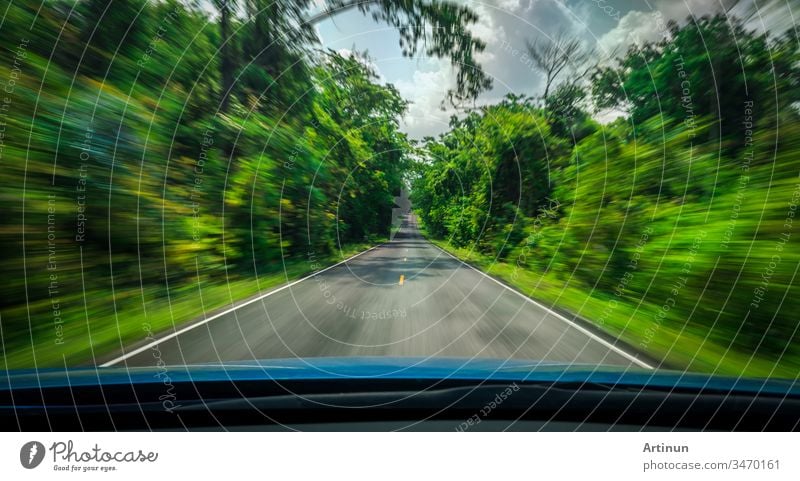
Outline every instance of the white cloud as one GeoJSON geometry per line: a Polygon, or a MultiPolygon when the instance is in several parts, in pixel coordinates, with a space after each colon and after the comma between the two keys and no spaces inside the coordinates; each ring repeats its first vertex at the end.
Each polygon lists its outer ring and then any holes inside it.
{"type": "Polygon", "coordinates": [[[598,50],[606,55],[615,52],[619,55],[624,54],[629,46],[635,43],[644,43],[662,38],[667,35],[666,26],[671,19],[681,24],[685,24],[688,17],[700,17],[722,11],[732,4],[733,0],[662,0],[655,3],[653,9],[649,11],[631,10],[621,18],[616,27],[605,33],[598,41],[598,50]]]}
{"type": "Polygon", "coordinates": [[[536,27],[535,30],[529,27],[525,33],[528,36],[535,36],[538,28],[544,35],[550,36],[560,33],[565,33],[573,35],[577,37],[584,37],[587,33],[586,25],[582,23],[573,10],[562,1],[556,0],[531,0],[524,12],[524,17],[536,27]]]}
{"type": "Polygon", "coordinates": [[[624,54],[630,45],[643,43],[656,40],[665,36],[665,27],[667,20],[658,12],[651,12],[631,11],[621,18],[617,26],[598,39],[598,49],[601,54],[608,55],[616,51],[618,55],[624,54]]]}
{"type": "Polygon", "coordinates": [[[496,47],[506,40],[506,35],[504,27],[496,23],[491,10],[482,4],[476,4],[471,6],[480,19],[470,27],[470,32],[476,37],[486,42],[487,47],[484,51],[477,54],[475,59],[480,63],[487,63],[494,59],[496,47]]]}
{"type": "Polygon", "coordinates": [[[403,97],[411,102],[408,112],[402,122],[403,128],[412,138],[420,138],[427,135],[435,135],[448,129],[448,120],[453,111],[442,111],[440,107],[447,91],[455,82],[453,70],[448,61],[440,59],[428,59],[423,62],[431,69],[423,71],[418,69],[414,72],[411,80],[402,79],[395,82],[395,86],[403,97]]]}
{"type": "Polygon", "coordinates": [[[723,10],[728,6],[734,2],[730,0],[685,0],[681,1],[669,0],[661,0],[655,4],[655,10],[661,12],[666,18],[675,20],[681,23],[685,23],[686,18],[690,16],[697,17],[715,13],[723,10]]]}
{"type": "Polygon", "coordinates": [[[522,5],[521,0],[498,0],[497,4],[499,8],[505,11],[515,12],[521,9],[522,5]]]}

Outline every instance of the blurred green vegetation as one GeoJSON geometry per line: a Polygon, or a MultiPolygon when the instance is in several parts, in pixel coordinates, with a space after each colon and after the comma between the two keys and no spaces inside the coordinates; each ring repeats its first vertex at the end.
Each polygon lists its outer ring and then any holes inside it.
{"type": "Polygon", "coordinates": [[[800,373],[800,344],[798,338],[800,290],[795,279],[800,261],[800,224],[794,221],[800,197],[800,69],[798,43],[793,31],[779,36],[748,32],[737,18],[719,16],[688,19],[684,27],[671,22],[662,40],[633,46],[620,59],[597,68],[586,83],[566,81],[544,100],[514,96],[451,120],[451,130],[437,139],[427,138],[427,158],[417,162],[411,197],[429,235],[441,245],[530,294],[581,315],[671,367],[725,374],[795,377],[800,373]],[[593,120],[591,109],[615,109],[621,116],[605,126],[593,120]]]}
{"type": "MultiPolygon", "coordinates": [[[[797,37],[750,33],[735,17],[703,17],[681,27],[671,22],[662,40],[635,46],[617,61],[595,68],[588,82],[562,82],[543,100],[515,96],[452,119],[450,132],[426,142],[424,157],[398,128],[407,104],[392,85],[380,85],[366,55],[347,56],[315,49],[316,33],[304,22],[310,0],[214,0],[210,2],[123,0],[11,2],[0,27],[0,195],[3,199],[0,310],[3,368],[87,364],[130,344],[310,271],[313,263],[335,262],[389,235],[393,198],[413,171],[413,199],[429,235],[440,244],[533,295],[573,311],[671,366],[718,373],[794,377],[800,372],[800,345],[797,332],[800,295],[794,281],[800,258],[795,214],[800,197],[800,73],[797,37]],[[600,108],[622,113],[616,121],[603,125],[593,119],[600,108]]],[[[406,56],[421,48],[458,66],[457,86],[446,95],[452,105],[464,105],[492,84],[473,59],[486,46],[468,33],[477,18],[469,9],[444,2],[382,0],[354,7],[400,29],[406,56]]]]}
{"type": "MultiPolygon", "coordinates": [[[[313,27],[297,23],[311,2],[248,0],[210,3],[132,0],[10,2],[0,26],[0,190],[3,206],[0,268],[6,276],[0,286],[0,323],[4,368],[58,366],[91,362],[149,335],[144,326],[156,333],[310,271],[313,264],[337,261],[388,236],[394,197],[400,190],[411,145],[397,125],[407,105],[392,85],[380,85],[366,55],[345,56],[316,49],[313,27]]],[[[422,11],[420,19],[452,25],[455,31],[474,21],[462,7],[422,11]]],[[[381,3],[389,23],[399,23],[422,2],[412,1],[399,6],[381,3]]],[[[480,44],[470,41],[439,45],[439,56],[471,55],[480,44]]],[[[406,33],[408,39],[423,40],[428,31],[406,33]]],[[[441,29],[432,40],[442,43],[441,29]]]]}

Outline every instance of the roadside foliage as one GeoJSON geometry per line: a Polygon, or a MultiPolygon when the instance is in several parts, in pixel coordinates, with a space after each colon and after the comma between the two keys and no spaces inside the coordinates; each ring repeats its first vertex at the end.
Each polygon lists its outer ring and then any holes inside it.
{"type": "Polygon", "coordinates": [[[412,197],[429,235],[533,296],[577,313],[671,367],[727,374],[795,377],[800,369],[797,315],[800,310],[800,295],[795,278],[800,260],[800,225],[795,222],[800,193],[800,73],[797,40],[791,31],[779,37],[747,31],[739,19],[718,16],[697,18],[683,26],[671,23],[663,40],[636,45],[618,59],[596,69],[588,81],[577,85],[565,82],[543,102],[511,95],[498,104],[481,107],[451,122],[451,131],[427,142],[427,158],[417,163],[412,197]],[[621,113],[614,122],[600,124],[590,116],[591,110],[611,109],[621,113]]]}
{"type": "Polygon", "coordinates": [[[0,180],[3,203],[0,302],[5,368],[90,363],[94,356],[120,349],[121,342],[133,342],[258,290],[241,291],[239,282],[270,274],[272,284],[310,270],[311,260],[338,259],[339,249],[351,244],[367,244],[389,235],[394,196],[400,191],[408,142],[397,123],[407,104],[393,87],[379,85],[367,59],[270,41],[265,28],[290,28],[275,24],[232,20],[231,54],[238,79],[225,111],[221,111],[220,30],[205,11],[182,2],[114,1],[111,12],[107,1],[89,0],[78,2],[12,2],[5,13],[0,54],[0,78],[5,86],[0,99],[0,180]]]}

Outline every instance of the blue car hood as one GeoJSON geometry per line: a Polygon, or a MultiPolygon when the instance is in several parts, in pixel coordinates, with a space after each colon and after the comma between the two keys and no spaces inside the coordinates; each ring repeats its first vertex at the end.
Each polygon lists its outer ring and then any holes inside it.
{"type": "Polygon", "coordinates": [[[795,396],[800,395],[800,385],[796,380],[739,378],[664,370],[648,370],[615,366],[512,360],[443,358],[338,357],[334,358],[302,358],[243,361],[185,366],[124,367],[21,370],[0,373],[0,390],[33,388],[147,383],[160,382],[167,376],[171,383],[215,381],[280,381],[370,379],[442,379],[472,381],[606,384],[621,387],[662,389],[685,388],[795,396]]]}

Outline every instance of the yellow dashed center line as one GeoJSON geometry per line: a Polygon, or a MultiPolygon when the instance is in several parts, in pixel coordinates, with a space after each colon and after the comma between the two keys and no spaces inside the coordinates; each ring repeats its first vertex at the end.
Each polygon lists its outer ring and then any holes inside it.
{"type": "Polygon", "coordinates": [[[400,275],[399,284],[400,285],[402,286],[404,283],[404,275],[400,275]]]}

